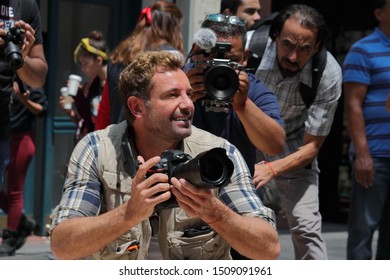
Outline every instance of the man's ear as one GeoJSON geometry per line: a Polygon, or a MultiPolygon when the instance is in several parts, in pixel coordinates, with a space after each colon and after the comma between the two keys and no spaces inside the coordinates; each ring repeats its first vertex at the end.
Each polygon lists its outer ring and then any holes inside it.
{"type": "Polygon", "coordinates": [[[242,65],[244,68],[247,66],[247,62],[249,55],[249,49],[247,48],[245,48],[244,52],[243,56],[244,54],[242,65]]]}
{"type": "Polygon", "coordinates": [[[321,48],[320,43],[316,43],[313,54],[312,56],[313,56],[319,52],[321,48]]]}
{"type": "Polygon", "coordinates": [[[142,99],[138,98],[134,96],[130,96],[127,101],[127,105],[130,111],[136,119],[137,118],[143,117],[142,116],[145,110],[145,105],[142,99]]]}

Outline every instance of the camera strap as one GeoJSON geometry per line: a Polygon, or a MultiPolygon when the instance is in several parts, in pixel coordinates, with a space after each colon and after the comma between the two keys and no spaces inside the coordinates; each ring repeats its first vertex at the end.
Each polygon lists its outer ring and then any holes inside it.
{"type": "Polygon", "coordinates": [[[137,162],[134,158],[131,149],[131,147],[128,140],[131,135],[131,129],[128,125],[126,129],[126,130],[122,137],[121,145],[123,160],[123,165],[126,172],[127,172],[133,179],[135,175],[137,170],[137,162]]]}

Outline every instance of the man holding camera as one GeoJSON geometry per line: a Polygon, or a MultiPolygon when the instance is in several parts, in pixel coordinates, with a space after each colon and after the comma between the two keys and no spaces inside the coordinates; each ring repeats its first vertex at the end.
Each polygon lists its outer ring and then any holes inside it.
{"type": "Polygon", "coordinates": [[[0,1],[1,8],[0,21],[0,80],[1,84],[0,103],[0,184],[2,183],[5,169],[8,163],[9,157],[9,136],[10,126],[9,103],[14,79],[16,75],[25,83],[35,88],[42,87],[46,79],[47,65],[42,44],[42,39],[39,10],[35,1],[31,0],[11,0],[9,1],[0,1]]]}
{"type": "Polygon", "coordinates": [[[282,151],[285,139],[284,122],[281,116],[277,100],[274,94],[252,74],[245,72],[246,60],[248,56],[248,51],[245,47],[246,36],[245,21],[233,16],[218,14],[211,14],[206,17],[201,26],[199,40],[195,35],[195,41],[190,55],[192,63],[186,65],[187,75],[194,90],[192,99],[195,103],[194,125],[226,139],[237,147],[245,159],[252,175],[256,161],[256,149],[271,154],[277,154],[282,151]],[[216,42],[208,45],[216,45],[206,50],[201,43],[211,36],[201,34],[210,30],[216,34],[216,42]]]}
{"type": "Polygon", "coordinates": [[[280,247],[274,221],[274,212],[265,207],[255,193],[250,174],[239,151],[227,141],[192,126],[194,107],[191,98],[193,91],[186,75],[181,68],[183,63],[176,55],[163,51],[142,53],[121,73],[119,85],[122,100],[126,107],[126,121],[89,134],[78,143],[71,157],[61,202],[52,213],[52,225],[50,230],[52,251],[58,259],[146,259],[152,235],[157,235],[162,255],[166,259],[230,259],[230,245],[246,256],[256,259],[274,259],[279,255],[280,247]],[[228,185],[220,188],[205,188],[191,184],[188,179],[171,177],[164,172],[152,172],[161,162],[161,155],[164,151],[179,150],[193,157],[214,148],[223,148],[234,165],[234,169],[228,185]],[[161,209],[156,212],[155,207],[175,196],[179,207],[161,209]]]}

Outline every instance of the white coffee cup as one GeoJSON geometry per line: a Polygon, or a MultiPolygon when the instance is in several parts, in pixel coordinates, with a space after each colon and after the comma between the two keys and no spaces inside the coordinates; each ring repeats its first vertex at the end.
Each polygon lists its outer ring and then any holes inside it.
{"type": "Polygon", "coordinates": [[[80,82],[81,84],[82,79],[81,77],[77,75],[71,74],[68,79],[68,94],[72,96],[76,96],[79,88],[80,82]]]}
{"type": "Polygon", "coordinates": [[[60,90],[61,94],[64,98],[66,102],[64,105],[64,109],[70,110],[72,107],[72,105],[70,100],[71,96],[70,98],[68,91],[68,87],[62,87],[60,90]]]}

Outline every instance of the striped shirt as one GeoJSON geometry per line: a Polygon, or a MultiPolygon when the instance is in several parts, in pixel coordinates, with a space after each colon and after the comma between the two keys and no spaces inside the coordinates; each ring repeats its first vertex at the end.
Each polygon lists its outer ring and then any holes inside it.
{"type": "Polygon", "coordinates": [[[311,70],[312,66],[311,59],[298,74],[292,77],[284,78],[279,69],[276,54],[276,44],[269,38],[261,63],[256,71],[256,75],[277,97],[282,117],[285,121],[286,139],[285,147],[283,152],[276,156],[266,156],[270,161],[282,158],[296,151],[299,147],[303,145],[303,137],[305,132],[311,135],[318,136],[326,136],[330,131],[337,106],[341,93],[342,72],[340,66],[330,53],[327,53],[327,62],[314,101],[308,110],[299,92],[301,82],[311,87],[312,79],[311,70]]]}
{"type": "MultiPolygon", "coordinates": [[[[99,214],[104,201],[102,179],[99,173],[98,159],[100,138],[99,135],[102,131],[96,131],[86,135],[77,145],[72,154],[68,169],[68,174],[64,186],[62,198],[60,203],[53,211],[51,216],[52,220],[51,230],[62,221],[74,217],[95,216],[99,214]]],[[[224,139],[222,146],[227,152],[228,157],[233,161],[234,169],[230,184],[219,189],[218,194],[219,198],[230,208],[234,211],[243,215],[257,216],[267,221],[276,229],[274,212],[270,209],[264,206],[254,190],[253,181],[244,159],[236,147],[224,139]]],[[[202,135],[208,132],[192,127],[193,132],[191,136],[183,140],[185,145],[192,147],[202,145],[207,149],[215,147],[215,143],[206,143],[202,139],[202,135]],[[196,133],[197,137],[191,137],[196,133]]]]}
{"type": "MultiPolygon", "coordinates": [[[[365,130],[369,147],[370,153],[373,157],[390,157],[390,113],[386,111],[385,105],[387,97],[390,93],[390,37],[386,36],[379,28],[376,28],[373,33],[355,43],[351,48],[345,59],[343,67],[343,82],[352,82],[364,84],[368,86],[366,95],[362,105],[363,115],[365,122],[365,130]]],[[[356,150],[351,142],[350,150],[350,154],[353,158],[356,150]]]]}

